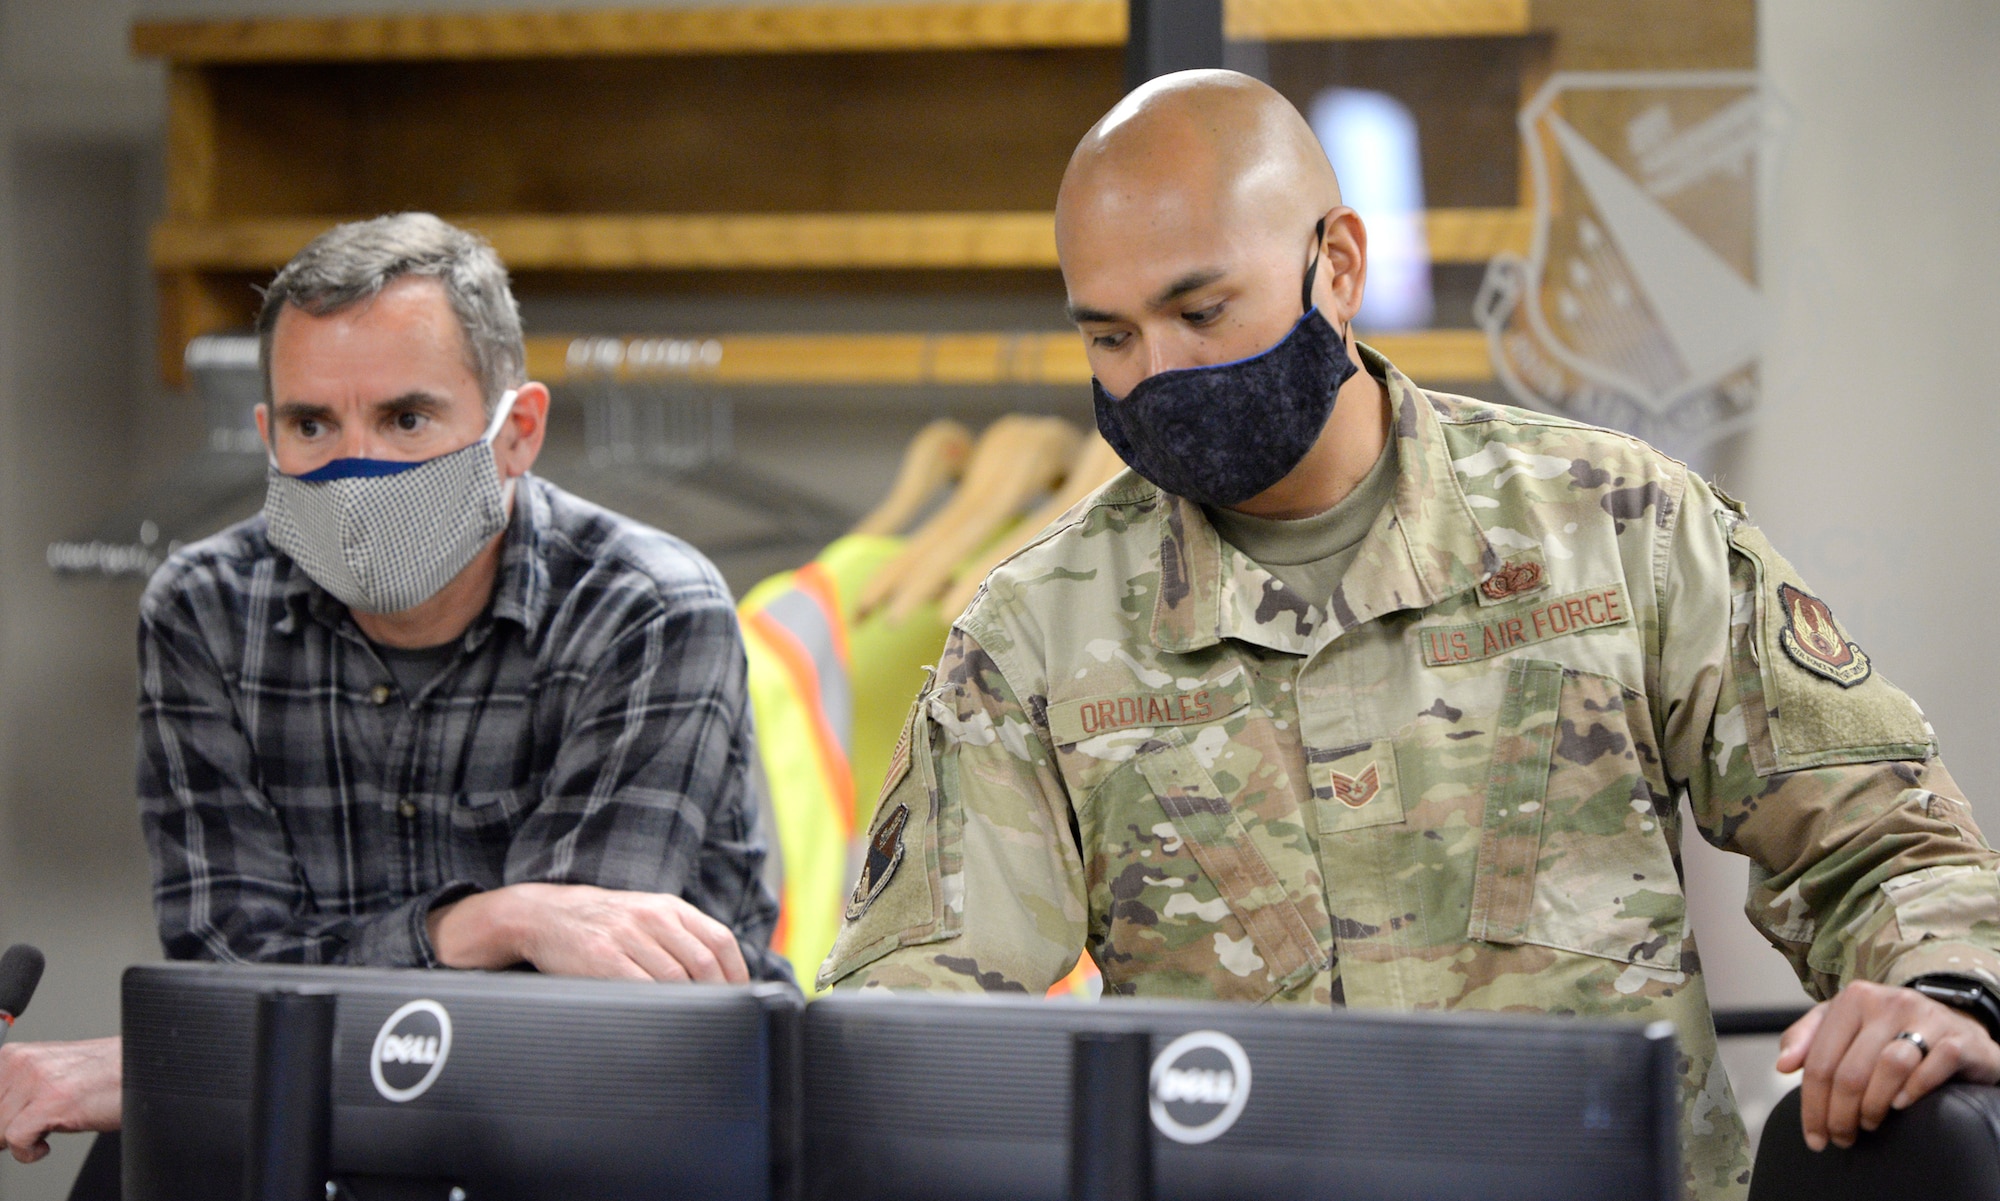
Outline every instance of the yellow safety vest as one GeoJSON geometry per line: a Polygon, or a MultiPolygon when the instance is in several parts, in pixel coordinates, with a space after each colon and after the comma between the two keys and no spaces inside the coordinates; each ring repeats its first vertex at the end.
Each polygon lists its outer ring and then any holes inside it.
{"type": "MultiPolygon", "coordinates": [[[[949,628],[936,604],[927,604],[899,623],[880,613],[856,624],[852,604],[862,585],[902,549],[904,538],[850,534],[829,545],[812,563],[758,583],[739,605],[760,760],[769,793],[782,869],[780,915],[771,946],[792,963],[799,981],[811,981],[835,940],[862,849],[860,834],[868,826],[909,706],[941,651],[949,628]]],[[[1049,991],[1051,996],[1096,997],[1102,986],[1087,955],[1072,974],[1049,991]]]]}

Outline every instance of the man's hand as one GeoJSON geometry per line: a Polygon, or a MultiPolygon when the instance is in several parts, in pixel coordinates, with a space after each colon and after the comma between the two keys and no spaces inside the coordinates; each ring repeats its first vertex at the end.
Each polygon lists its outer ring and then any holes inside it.
{"type": "Polygon", "coordinates": [[[1908,988],[1856,981],[1843,988],[1832,1001],[1818,1004],[1783,1034],[1776,1066],[1781,1073],[1805,1069],[1801,1090],[1801,1115],[1805,1140],[1814,1151],[1823,1150],[1829,1141],[1842,1148],[1852,1146],[1859,1130],[1875,1131],[1891,1109],[1902,1109],[1954,1077],[1981,1083],[2000,1083],[2000,1049],[1979,1021],[1908,988]],[[1906,1030],[1923,1036],[1928,1052],[1897,1036],[1906,1030]]]}
{"type": "Polygon", "coordinates": [[[0,1137],[18,1161],[32,1164],[50,1151],[45,1137],[52,1132],[117,1131],[121,1125],[122,1043],[118,1037],[76,1042],[19,1043],[0,1047],[0,1137]]]}
{"type": "Polygon", "coordinates": [[[437,957],[450,967],[496,969],[527,961],[546,974],[641,980],[747,983],[749,973],[733,932],[677,896],[574,885],[521,884],[482,893],[432,911],[428,928],[437,957]]]}

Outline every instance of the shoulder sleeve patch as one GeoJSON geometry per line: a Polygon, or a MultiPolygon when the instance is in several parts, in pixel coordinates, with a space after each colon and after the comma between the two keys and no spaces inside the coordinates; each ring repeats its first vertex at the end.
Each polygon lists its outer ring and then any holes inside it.
{"type": "Polygon", "coordinates": [[[1731,547],[1748,565],[1749,598],[1739,594],[1735,603],[1751,605],[1748,633],[1771,742],[1769,768],[1760,774],[1821,766],[1898,759],[1924,760],[1936,754],[1935,736],[1916,704],[1880,674],[1839,623],[1827,604],[1809,591],[1797,573],[1753,524],[1733,521],[1728,536],[1731,547]]]}
{"type": "Polygon", "coordinates": [[[951,858],[957,854],[957,823],[941,833],[938,808],[942,797],[936,782],[934,727],[929,715],[932,690],[927,687],[912,706],[865,843],[865,858],[846,908],[844,922],[816,981],[822,989],[899,947],[946,939],[957,933],[956,914],[945,907],[940,852],[951,858]]]}

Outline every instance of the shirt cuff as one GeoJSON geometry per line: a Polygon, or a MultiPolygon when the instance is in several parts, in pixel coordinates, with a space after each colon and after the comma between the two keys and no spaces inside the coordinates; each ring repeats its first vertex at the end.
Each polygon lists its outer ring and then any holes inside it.
{"type": "Polygon", "coordinates": [[[750,979],[754,982],[765,982],[780,983],[791,986],[795,990],[799,988],[792,966],[788,959],[766,947],[756,947],[746,944],[739,937],[739,947],[744,954],[750,979]]]}
{"type": "Polygon", "coordinates": [[[444,966],[438,959],[428,934],[428,919],[433,909],[481,891],[479,885],[466,881],[452,881],[413,898],[364,926],[349,945],[346,960],[350,965],[413,968],[439,968],[444,966]]]}
{"type": "Polygon", "coordinates": [[[1906,985],[1921,976],[1944,975],[1961,977],[1978,983],[1996,996],[2000,998],[2000,952],[1976,944],[1930,938],[1895,959],[1882,983],[1898,986],[1906,985]]]}

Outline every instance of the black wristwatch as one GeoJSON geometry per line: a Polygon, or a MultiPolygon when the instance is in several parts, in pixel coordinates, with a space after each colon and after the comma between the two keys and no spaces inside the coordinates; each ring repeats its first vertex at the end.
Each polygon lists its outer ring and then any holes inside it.
{"type": "Polygon", "coordinates": [[[1907,986],[1940,1003],[1968,1014],[1978,1020],[1996,1042],[2000,1042],[2000,998],[1974,978],[1950,974],[1930,974],[1909,981],[1907,986]]]}

